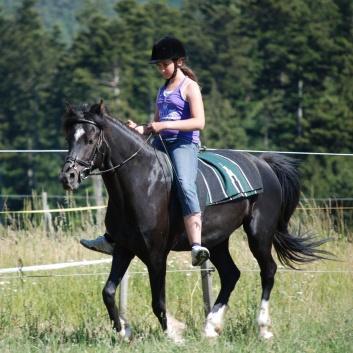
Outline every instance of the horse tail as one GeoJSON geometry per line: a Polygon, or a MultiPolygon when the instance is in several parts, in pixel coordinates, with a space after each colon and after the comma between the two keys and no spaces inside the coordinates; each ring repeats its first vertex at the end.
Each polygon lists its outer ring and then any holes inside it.
{"type": "Polygon", "coordinates": [[[319,259],[330,259],[326,256],[330,256],[333,254],[317,248],[332,239],[315,240],[316,236],[306,233],[301,235],[299,230],[296,235],[290,234],[288,230],[288,224],[291,217],[299,203],[301,190],[301,175],[299,171],[299,160],[279,154],[273,153],[262,153],[259,158],[267,162],[276,175],[280,183],[282,191],[282,196],[281,213],[274,236],[273,244],[281,264],[287,267],[295,268],[293,264],[298,264],[312,262],[319,259]]]}

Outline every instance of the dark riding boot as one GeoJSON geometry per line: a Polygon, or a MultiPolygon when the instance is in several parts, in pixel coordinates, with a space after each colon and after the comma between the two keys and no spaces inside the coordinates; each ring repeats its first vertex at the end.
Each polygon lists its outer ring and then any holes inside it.
{"type": "Polygon", "coordinates": [[[114,246],[115,244],[107,240],[105,235],[104,235],[92,240],[81,239],[80,242],[83,246],[91,250],[103,253],[108,255],[112,255],[113,254],[114,246]]]}

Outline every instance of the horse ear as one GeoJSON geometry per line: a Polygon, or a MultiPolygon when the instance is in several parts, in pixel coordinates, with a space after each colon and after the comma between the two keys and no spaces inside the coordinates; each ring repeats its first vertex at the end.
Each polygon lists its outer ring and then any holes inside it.
{"type": "Polygon", "coordinates": [[[74,112],[72,108],[68,102],[66,102],[66,109],[69,114],[74,114],[74,112]]]}
{"type": "Polygon", "coordinates": [[[102,98],[99,105],[99,115],[102,116],[105,114],[105,108],[104,101],[102,98]]]}

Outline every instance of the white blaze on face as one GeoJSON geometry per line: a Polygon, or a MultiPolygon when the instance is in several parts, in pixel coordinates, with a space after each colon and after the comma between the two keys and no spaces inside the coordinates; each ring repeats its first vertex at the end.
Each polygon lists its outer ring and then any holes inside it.
{"type": "Polygon", "coordinates": [[[77,130],[74,135],[75,141],[79,141],[78,140],[82,135],[84,135],[85,132],[83,128],[81,127],[78,129],[77,130]]]}

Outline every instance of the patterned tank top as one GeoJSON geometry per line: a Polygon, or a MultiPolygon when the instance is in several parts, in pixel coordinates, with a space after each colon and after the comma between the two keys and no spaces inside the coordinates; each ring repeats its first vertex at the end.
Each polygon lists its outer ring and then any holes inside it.
{"type": "MultiPolygon", "coordinates": [[[[190,107],[188,102],[184,99],[182,95],[181,88],[188,77],[186,76],[174,91],[170,92],[166,92],[166,87],[164,86],[160,89],[159,94],[157,100],[157,105],[159,113],[159,120],[157,120],[161,122],[166,121],[173,121],[189,119],[191,118],[190,107]]],[[[165,130],[160,133],[163,138],[180,138],[185,139],[198,144],[200,140],[200,131],[187,131],[169,130],[165,130]]]]}

